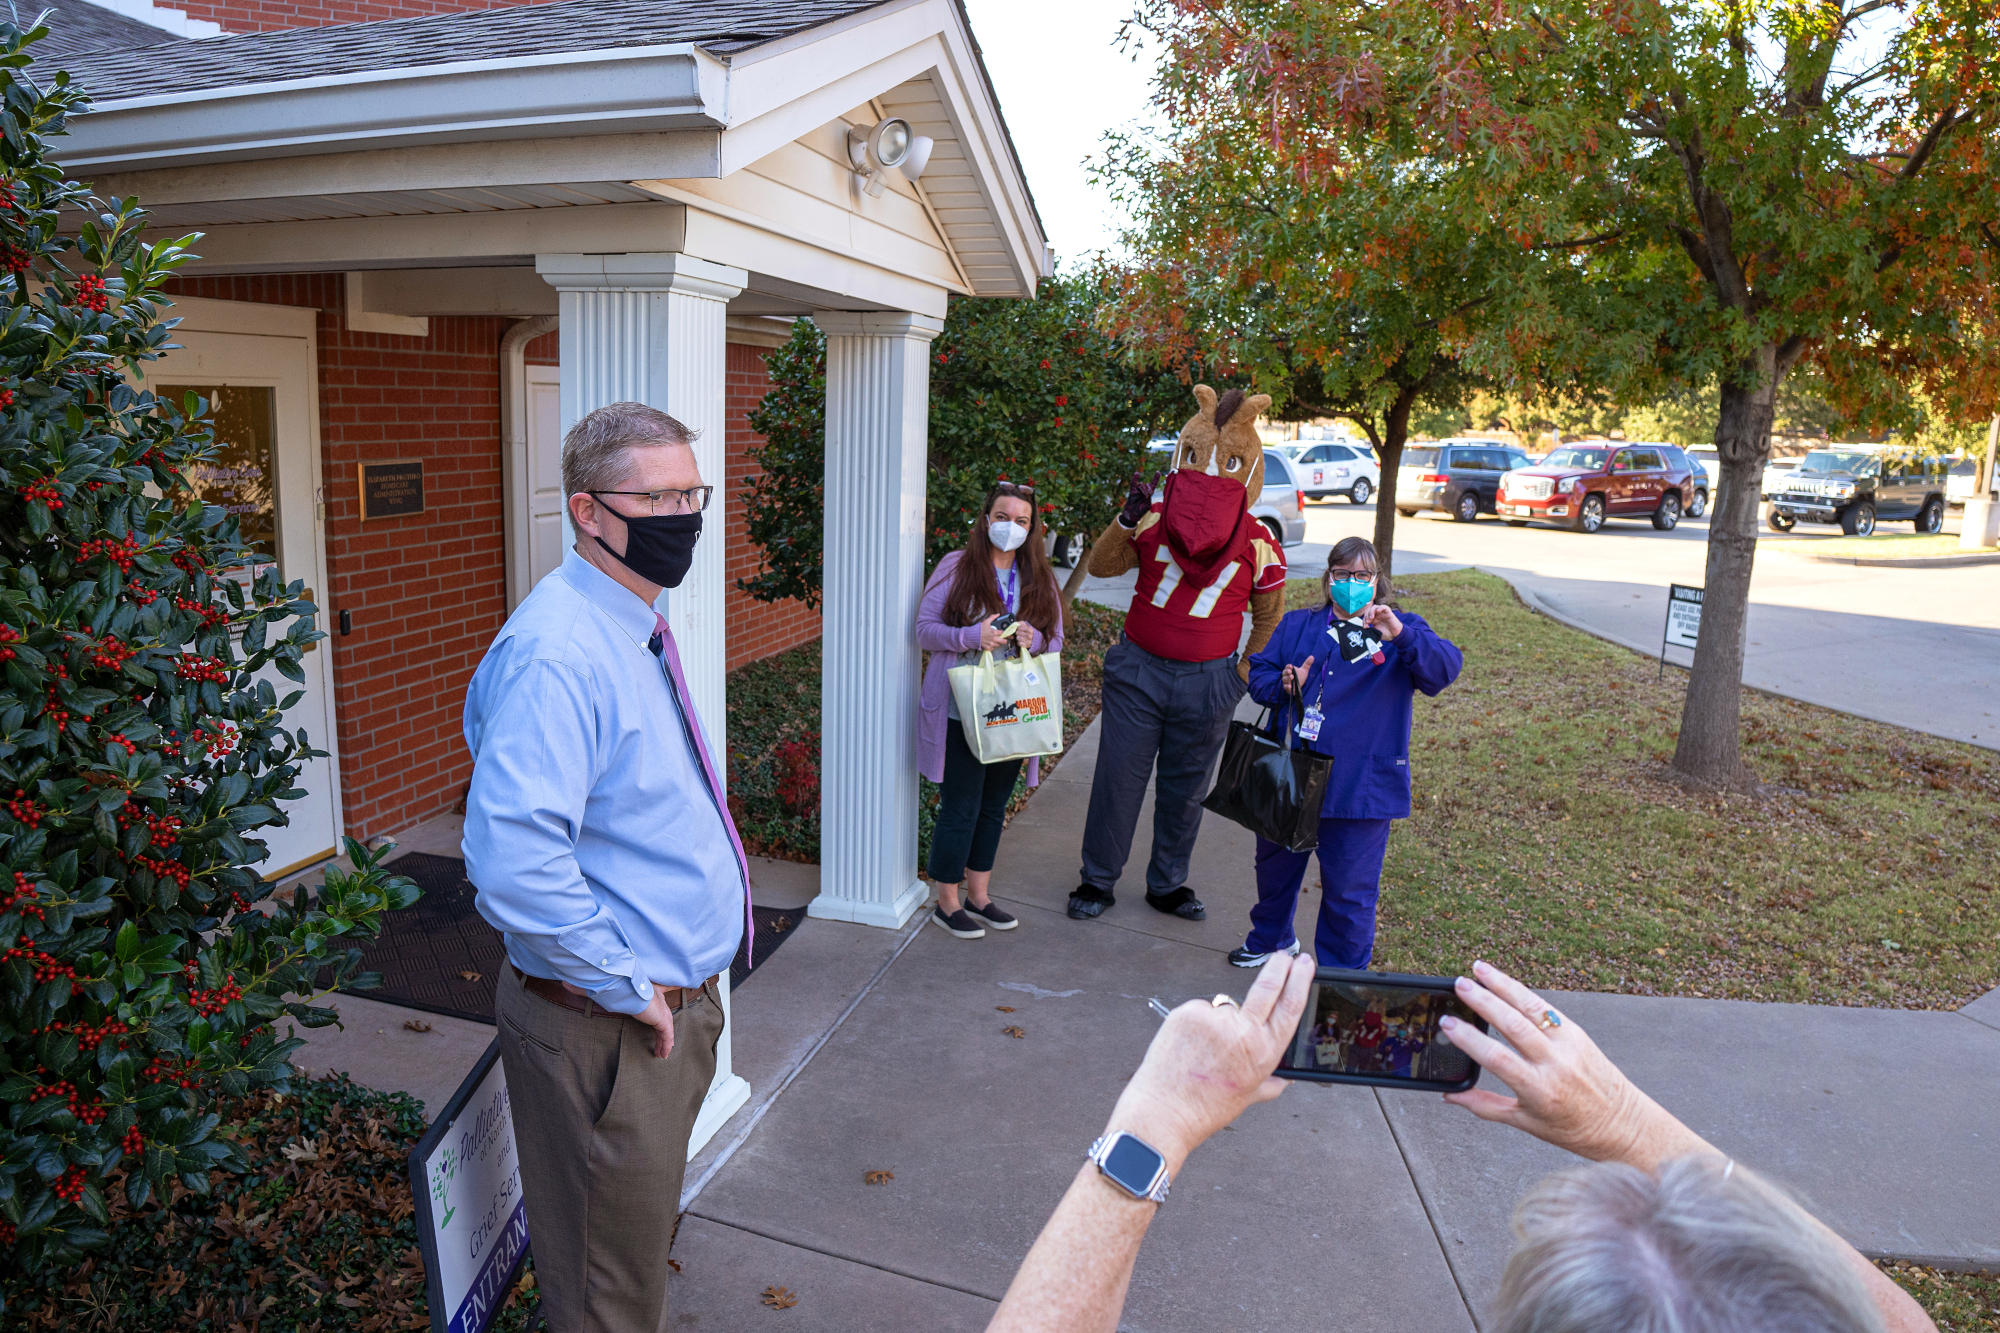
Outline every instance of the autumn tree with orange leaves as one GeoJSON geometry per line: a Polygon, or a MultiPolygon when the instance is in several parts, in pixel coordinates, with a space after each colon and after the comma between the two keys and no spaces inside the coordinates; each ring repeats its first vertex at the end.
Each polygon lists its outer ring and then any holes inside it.
{"type": "Polygon", "coordinates": [[[1274,173],[1321,192],[1324,218],[1338,217],[1354,170],[1386,160],[1425,185],[1442,221],[1467,236],[1467,267],[1492,276],[1477,327],[1446,331],[1443,346],[1480,373],[1503,381],[1547,375],[1639,402],[1667,383],[1718,382],[1722,482],[1710,525],[1704,617],[1673,763],[1684,780],[1716,789],[1756,790],[1739,754],[1743,630],[1757,535],[1759,489],[1778,385],[1805,358],[1816,363],[1835,402],[1853,421],[1892,426],[1917,389],[1959,421],[1990,415],[2000,394],[2000,319],[1995,307],[2000,246],[2000,3],[1980,0],[1159,0],[1138,21],[1164,47],[1160,100],[1241,135],[1250,126],[1274,173]]]}

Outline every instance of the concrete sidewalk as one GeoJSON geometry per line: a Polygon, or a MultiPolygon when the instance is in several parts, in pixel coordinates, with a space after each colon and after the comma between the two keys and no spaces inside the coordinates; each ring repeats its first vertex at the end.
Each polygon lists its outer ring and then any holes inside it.
{"type": "MultiPolygon", "coordinates": [[[[1096,923],[1066,919],[1096,739],[1094,726],[1009,829],[994,882],[1023,927],[968,943],[921,928],[688,1206],[675,1327],[737,1326],[736,1312],[768,1284],[791,1288],[816,1330],[979,1328],[999,1298],[1157,1027],[1146,998],[1175,1002],[1248,983],[1222,956],[1240,940],[1251,898],[1249,834],[1213,818],[1205,823],[1191,878],[1209,905],[1210,921],[1190,924],[1146,909],[1136,865],[1119,889],[1119,905],[1096,923]],[[894,1172],[886,1186],[863,1183],[868,1171],[894,1172]]],[[[1491,1299],[1509,1248],[1507,1221],[1516,1198],[1565,1156],[1514,1131],[1483,1123],[1429,1095],[1302,1085],[1246,1116],[1191,1158],[1143,1249],[1126,1310],[1126,1327],[1154,1330],[1470,1329],[1491,1299]]],[[[1801,1192],[1822,1217],[1869,1252],[1955,1267],[2000,1268],[1993,1199],[2000,1195],[2000,1118],[1989,1072],[2000,1059],[2000,994],[1956,1014],[1567,994],[1558,1000],[1641,1085],[1724,1150],[1801,1192]]],[[[756,982],[738,997],[739,1023],[781,996],[756,982]]]]}

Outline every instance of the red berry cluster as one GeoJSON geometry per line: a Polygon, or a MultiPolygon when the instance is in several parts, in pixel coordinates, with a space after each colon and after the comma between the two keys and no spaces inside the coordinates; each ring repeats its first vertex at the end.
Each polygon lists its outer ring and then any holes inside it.
{"type": "Polygon", "coordinates": [[[118,671],[127,660],[139,654],[139,650],[113,637],[108,636],[99,643],[91,647],[89,655],[92,665],[107,671],[118,671]]]}
{"type": "Polygon", "coordinates": [[[13,799],[7,802],[7,809],[12,817],[32,830],[38,827],[41,820],[46,813],[46,809],[27,796],[25,791],[17,788],[13,799]]]}
{"type": "Polygon", "coordinates": [[[0,953],[0,964],[18,957],[28,959],[34,966],[34,980],[38,983],[44,983],[59,977],[64,977],[74,981],[77,975],[73,966],[61,963],[58,959],[36,948],[28,936],[19,936],[19,946],[0,953]]]}
{"type": "Polygon", "coordinates": [[[78,1203],[83,1196],[85,1172],[81,1166],[71,1168],[59,1178],[51,1188],[57,1197],[65,1202],[73,1205],[78,1203]]]}
{"type": "Polygon", "coordinates": [[[233,890],[230,894],[230,910],[237,913],[246,913],[252,910],[252,903],[233,890]]]}
{"type": "Polygon", "coordinates": [[[173,564],[179,568],[191,578],[208,571],[206,563],[198,553],[184,550],[174,554],[171,558],[173,564]]]}
{"type": "Polygon", "coordinates": [[[126,750],[129,755],[137,756],[138,747],[121,733],[113,733],[106,737],[107,744],[120,746],[126,750]]]}
{"type": "Polygon", "coordinates": [[[123,1153],[130,1156],[137,1156],[144,1148],[144,1138],[138,1125],[134,1124],[126,1133],[120,1141],[120,1148],[123,1153]]]}
{"type": "Polygon", "coordinates": [[[27,271],[33,259],[28,252],[14,245],[0,246],[0,268],[10,273],[21,274],[27,271]]]}
{"type": "MultiPolygon", "coordinates": [[[[76,1036],[80,1050],[94,1052],[107,1038],[128,1036],[132,1031],[124,1021],[114,1018],[108,1018],[94,1026],[85,1022],[70,1024],[59,1022],[53,1024],[42,1032],[70,1031],[76,1036]]],[[[116,1043],[117,1049],[126,1049],[128,1044],[122,1040],[116,1043]]]]}
{"type": "Polygon", "coordinates": [[[219,988],[212,990],[203,990],[191,987],[188,997],[189,1004],[201,1015],[207,1017],[219,1013],[229,1005],[243,999],[240,985],[231,977],[219,988]]]}
{"type": "Polygon", "coordinates": [[[39,1086],[30,1100],[37,1101],[53,1097],[63,1097],[67,1102],[70,1113],[84,1125],[95,1125],[105,1119],[106,1109],[101,1103],[83,1103],[79,1090],[71,1083],[65,1080],[39,1086]]]}
{"type": "Polygon", "coordinates": [[[105,312],[109,303],[109,293],[103,278],[96,274],[84,274],[77,279],[77,296],[78,304],[97,312],[105,312]]]}
{"type": "MultiPolygon", "coordinates": [[[[58,731],[69,724],[72,716],[62,704],[56,686],[50,685],[47,691],[47,703],[46,714],[53,722],[58,731]]],[[[56,663],[51,663],[49,667],[52,673],[67,678],[66,669],[56,663]]]]}
{"type": "Polygon", "coordinates": [[[29,503],[41,503],[52,511],[59,510],[64,506],[54,477],[50,476],[20,488],[20,493],[29,503]]]}
{"type": "Polygon", "coordinates": [[[180,817],[170,814],[158,815],[142,812],[134,813],[134,808],[129,806],[117,813],[117,821],[121,829],[130,827],[136,818],[142,818],[150,833],[150,845],[164,850],[173,848],[177,844],[182,824],[180,817]]]}
{"type": "Polygon", "coordinates": [[[169,1056],[155,1056],[141,1072],[141,1081],[147,1083],[173,1083],[184,1089],[195,1087],[199,1080],[199,1072],[191,1062],[183,1062],[169,1056]]]}
{"type": "Polygon", "coordinates": [[[0,623],[0,663],[11,660],[17,655],[15,649],[8,645],[21,642],[23,636],[11,626],[0,623]]]}
{"type": "Polygon", "coordinates": [[[177,860],[159,859],[140,854],[133,858],[136,865],[151,872],[157,878],[171,880],[182,890],[187,890],[191,877],[191,870],[177,860]]]}
{"type": "Polygon", "coordinates": [[[192,653],[183,653],[177,665],[177,673],[181,679],[225,684],[230,680],[231,673],[227,665],[217,658],[204,658],[192,653]]]}
{"type": "Polygon", "coordinates": [[[217,760],[227,757],[241,740],[240,732],[236,725],[230,722],[219,720],[197,728],[196,735],[197,744],[201,745],[207,758],[217,760]],[[214,731],[207,730],[208,725],[213,725],[214,731]]]}
{"type": "Polygon", "coordinates": [[[177,595],[172,600],[176,609],[200,614],[204,627],[211,627],[225,622],[228,617],[227,609],[214,603],[177,595]]]}
{"type": "Polygon", "coordinates": [[[130,585],[125,591],[127,596],[137,605],[143,607],[151,605],[161,595],[155,590],[139,585],[130,585]]]}
{"type": "Polygon", "coordinates": [[[0,901],[0,914],[16,911],[24,918],[30,916],[46,921],[43,909],[38,903],[38,888],[26,873],[13,871],[14,891],[4,901],[0,901]]]}
{"type": "Polygon", "coordinates": [[[86,540],[79,546],[79,560],[86,562],[97,556],[102,556],[126,574],[130,575],[133,560],[143,547],[136,537],[129,535],[117,540],[108,537],[86,540]]]}
{"type": "Polygon", "coordinates": [[[0,408],[11,407],[16,399],[15,391],[10,388],[0,388],[0,408]]]}
{"type": "Polygon", "coordinates": [[[0,1247],[12,1248],[16,1240],[16,1228],[12,1223],[0,1222],[0,1247]]]}

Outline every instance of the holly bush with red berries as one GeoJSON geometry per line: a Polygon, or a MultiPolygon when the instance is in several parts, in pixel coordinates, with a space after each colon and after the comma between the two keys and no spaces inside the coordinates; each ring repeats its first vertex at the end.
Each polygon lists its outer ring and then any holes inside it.
{"type": "Polygon", "coordinates": [[[297,1041],[272,1030],[281,1015],[308,1029],[337,1021],[333,1010],[309,1003],[331,985],[368,985],[346,940],[378,930],[383,912],[415,900],[416,889],[350,840],[353,874],[331,869],[312,904],[303,889],[279,902],[257,872],[266,852],[255,830],[283,823],[312,740],[282,723],[301,692],[278,694],[271,677],[303,683],[302,656],[318,638],[312,605],[241,539],[237,520],[202,502],[188,478],[215,449],[200,398],[169,404],[131,385],[142,364],[170,349],[173,320],[158,288],[190,255],[184,242],[145,244],[137,201],[99,201],[50,159],[48,140],[86,103],[62,73],[36,83],[25,48],[47,30],[0,23],[0,797],[0,1256],[28,1271],[72,1263],[106,1240],[108,1189],[140,1209],[175,1182],[205,1193],[213,1170],[241,1169],[241,1146],[218,1136],[212,1098],[286,1086],[297,1041]]]}

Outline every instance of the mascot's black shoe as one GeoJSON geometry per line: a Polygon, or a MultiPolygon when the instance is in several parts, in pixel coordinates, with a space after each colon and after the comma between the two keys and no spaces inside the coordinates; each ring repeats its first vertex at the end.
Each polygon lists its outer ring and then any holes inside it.
{"type": "Polygon", "coordinates": [[[1085,920],[1094,918],[1115,904],[1115,897],[1111,891],[1097,888],[1088,884],[1081,884],[1068,898],[1067,914],[1071,919],[1085,920]]]}
{"type": "Polygon", "coordinates": [[[1160,912],[1173,915],[1189,921],[1203,921],[1206,917],[1205,907],[1189,888],[1184,886],[1167,894],[1156,895],[1149,891],[1144,895],[1147,904],[1160,912]]]}

